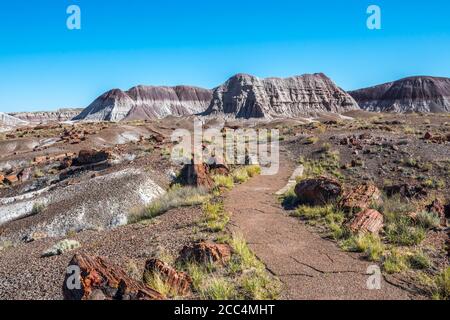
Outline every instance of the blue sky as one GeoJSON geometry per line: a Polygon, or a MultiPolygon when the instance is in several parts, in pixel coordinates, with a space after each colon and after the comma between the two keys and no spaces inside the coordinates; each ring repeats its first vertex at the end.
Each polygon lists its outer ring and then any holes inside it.
{"type": "Polygon", "coordinates": [[[0,8],[0,111],[49,110],[61,107],[85,107],[99,95],[110,88],[127,89],[137,84],[166,85],[188,84],[211,88],[220,84],[235,73],[249,73],[261,77],[276,76],[283,77],[307,73],[324,72],[343,88],[349,90],[385,82],[412,75],[450,76],[450,2],[446,0],[339,0],[276,0],[228,0],[224,1],[208,0],[32,0],[28,1],[3,1],[0,8]],[[367,30],[366,25],[366,9],[371,4],[380,5],[382,12],[382,30],[367,30]],[[66,27],[66,8],[73,3],[81,7],[82,29],[70,31],[66,27]]]}

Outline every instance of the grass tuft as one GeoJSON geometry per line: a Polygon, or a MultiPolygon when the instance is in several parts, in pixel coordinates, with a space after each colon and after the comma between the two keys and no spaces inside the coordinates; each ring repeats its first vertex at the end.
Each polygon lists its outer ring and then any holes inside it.
{"type": "Polygon", "coordinates": [[[204,203],[209,197],[209,196],[206,190],[202,188],[188,187],[182,187],[175,185],[165,194],[153,202],[147,207],[145,209],[130,215],[129,219],[129,223],[133,223],[154,218],[172,209],[182,207],[195,206],[204,203]]]}
{"type": "Polygon", "coordinates": [[[353,235],[346,239],[341,242],[341,247],[346,251],[355,252],[359,252],[364,253],[368,260],[373,261],[379,261],[383,254],[385,249],[383,244],[381,240],[378,236],[367,233],[363,234],[353,235]]]}

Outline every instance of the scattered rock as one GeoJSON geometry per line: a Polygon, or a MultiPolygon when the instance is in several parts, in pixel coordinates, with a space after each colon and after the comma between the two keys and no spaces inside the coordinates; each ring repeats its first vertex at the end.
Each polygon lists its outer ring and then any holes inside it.
{"type": "Polygon", "coordinates": [[[295,186],[295,192],[301,204],[318,205],[322,205],[327,204],[336,200],[341,195],[342,191],[342,186],[338,181],[323,177],[315,179],[310,179],[302,181],[295,186]]]}
{"type": "Polygon", "coordinates": [[[355,216],[349,225],[350,230],[354,232],[361,233],[366,233],[368,232],[374,234],[378,234],[383,227],[383,215],[379,212],[375,210],[369,209],[365,209],[367,210],[362,211],[355,216]]]}
{"type": "Polygon", "coordinates": [[[213,242],[207,241],[203,241],[184,247],[180,253],[180,259],[183,261],[196,261],[202,263],[207,263],[211,262],[224,264],[230,260],[232,250],[230,246],[226,244],[218,244],[213,242]]]}
{"type": "Polygon", "coordinates": [[[374,204],[378,204],[382,202],[381,193],[379,189],[374,185],[370,183],[366,183],[358,186],[346,192],[345,193],[342,200],[340,202],[340,206],[344,211],[348,211],[357,212],[367,209],[370,205],[374,204]]]}
{"type": "Polygon", "coordinates": [[[80,166],[92,164],[102,162],[108,160],[110,157],[110,153],[106,151],[102,150],[103,151],[91,150],[81,150],[78,155],[78,157],[74,159],[73,164],[74,162],[74,165],[80,166]]]}
{"type": "Polygon", "coordinates": [[[49,257],[57,255],[61,255],[78,248],[82,246],[81,245],[78,241],[74,240],[64,239],[56,244],[52,247],[43,252],[42,257],[49,257]]]}
{"type": "Polygon", "coordinates": [[[424,134],[424,139],[426,140],[430,140],[434,137],[433,136],[430,132],[426,132],[425,136],[424,134]]]}
{"type": "Polygon", "coordinates": [[[83,254],[76,254],[69,263],[69,268],[73,266],[77,267],[81,271],[79,274],[79,279],[74,279],[74,273],[67,273],[63,285],[63,295],[66,300],[162,300],[166,298],[160,293],[129,277],[125,271],[113,265],[99,257],[93,257],[83,254]],[[72,284],[77,280],[81,284],[79,288],[72,289],[72,284]]]}
{"type": "Polygon", "coordinates": [[[25,182],[29,180],[32,176],[33,172],[33,169],[30,167],[26,168],[25,168],[19,172],[18,176],[17,176],[18,178],[21,182],[25,182]]]}
{"type": "Polygon", "coordinates": [[[5,181],[6,183],[11,185],[19,181],[18,177],[16,176],[18,175],[13,174],[8,176],[7,175],[4,179],[4,183],[5,181]]]}
{"type": "Polygon", "coordinates": [[[38,156],[34,158],[33,162],[36,164],[42,164],[46,162],[47,161],[47,157],[45,156],[38,156]]]}
{"type": "Polygon", "coordinates": [[[399,195],[403,198],[410,199],[421,199],[426,198],[428,194],[426,190],[421,186],[420,185],[416,185],[400,184],[401,185],[397,185],[389,186],[385,187],[384,190],[385,191],[387,196],[390,197],[397,195],[399,195]]]}
{"type": "Polygon", "coordinates": [[[144,282],[145,280],[145,273],[148,272],[153,273],[157,273],[161,276],[162,280],[166,282],[178,295],[182,296],[186,295],[191,291],[192,279],[187,274],[183,272],[179,272],[166,263],[158,259],[150,259],[145,263],[144,282]]]}

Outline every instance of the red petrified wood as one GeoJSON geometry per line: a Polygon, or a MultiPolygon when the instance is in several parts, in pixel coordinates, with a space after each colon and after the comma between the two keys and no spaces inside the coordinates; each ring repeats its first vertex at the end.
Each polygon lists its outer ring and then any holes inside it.
{"type": "Polygon", "coordinates": [[[185,261],[193,260],[201,263],[218,262],[218,263],[225,264],[231,257],[231,247],[226,244],[218,244],[213,242],[207,241],[203,241],[196,243],[189,246],[185,246],[180,253],[180,258],[185,261]]]}
{"type": "Polygon", "coordinates": [[[183,272],[179,272],[166,263],[158,259],[151,259],[146,262],[144,276],[144,282],[145,280],[145,276],[147,272],[160,274],[162,280],[166,282],[177,294],[182,296],[186,295],[190,292],[192,283],[192,279],[187,274],[183,272]]]}
{"type": "Polygon", "coordinates": [[[370,209],[366,209],[355,216],[353,220],[350,223],[349,227],[353,232],[364,233],[368,232],[374,234],[378,234],[381,229],[382,229],[383,225],[383,215],[379,212],[375,210],[370,209]]]}
{"type": "Polygon", "coordinates": [[[111,264],[99,257],[93,257],[83,254],[77,254],[71,260],[69,267],[74,266],[74,269],[79,268],[79,274],[75,271],[66,275],[63,286],[63,295],[66,300],[91,300],[95,299],[114,300],[162,300],[166,298],[158,292],[131,278],[121,269],[111,264]],[[80,286],[76,285],[79,280],[80,286]]]}

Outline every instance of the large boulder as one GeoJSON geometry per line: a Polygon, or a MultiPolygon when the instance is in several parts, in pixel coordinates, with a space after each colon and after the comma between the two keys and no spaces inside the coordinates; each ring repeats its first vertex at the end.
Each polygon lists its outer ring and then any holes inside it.
{"type": "Polygon", "coordinates": [[[375,185],[371,184],[363,184],[355,187],[345,192],[343,197],[340,202],[340,206],[344,211],[353,212],[358,212],[362,211],[366,209],[370,206],[374,204],[376,205],[382,203],[382,196],[380,191],[375,185]]]}
{"type": "Polygon", "coordinates": [[[365,209],[367,210],[362,211],[355,216],[352,220],[349,225],[350,230],[356,233],[367,233],[378,234],[383,227],[383,215],[379,212],[375,210],[369,209],[365,209]]]}
{"type": "Polygon", "coordinates": [[[145,263],[144,282],[148,273],[155,273],[159,275],[165,283],[171,287],[173,291],[177,293],[177,295],[182,296],[187,295],[191,291],[192,281],[188,274],[183,272],[179,272],[169,265],[161,260],[152,258],[145,263]]]}
{"type": "Polygon", "coordinates": [[[304,180],[297,184],[295,188],[295,193],[301,204],[306,204],[315,206],[320,205],[324,205],[336,201],[342,192],[342,186],[338,181],[323,177],[315,179],[310,179],[304,180]]]}
{"type": "Polygon", "coordinates": [[[230,260],[232,251],[230,246],[226,244],[218,244],[213,242],[207,241],[202,241],[185,247],[181,250],[180,255],[180,259],[183,261],[195,261],[201,263],[211,263],[209,262],[224,264],[230,260]]]}
{"type": "Polygon", "coordinates": [[[79,268],[79,273],[77,278],[77,272],[67,273],[63,285],[63,295],[66,300],[162,300],[166,298],[163,295],[140,282],[133,279],[123,270],[99,257],[93,257],[83,254],[76,254],[70,262],[68,270],[75,270],[79,268]],[[79,281],[79,286],[76,285],[79,281]]]}

